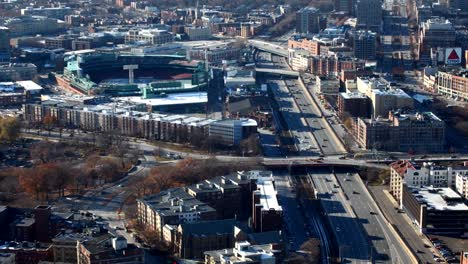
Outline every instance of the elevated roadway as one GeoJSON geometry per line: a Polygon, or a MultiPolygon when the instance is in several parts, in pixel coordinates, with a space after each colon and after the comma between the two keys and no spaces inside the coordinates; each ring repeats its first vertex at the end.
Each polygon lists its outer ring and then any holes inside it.
{"type": "Polygon", "coordinates": [[[288,57],[288,49],[282,46],[263,41],[255,40],[249,40],[248,43],[253,47],[259,50],[271,53],[280,56],[284,57],[288,57]]]}
{"type": "Polygon", "coordinates": [[[289,70],[281,69],[277,69],[259,68],[257,66],[256,71],[257,73],[261,73],[275,75],[291,77],[299,78],[299,72],[289,70]]]}

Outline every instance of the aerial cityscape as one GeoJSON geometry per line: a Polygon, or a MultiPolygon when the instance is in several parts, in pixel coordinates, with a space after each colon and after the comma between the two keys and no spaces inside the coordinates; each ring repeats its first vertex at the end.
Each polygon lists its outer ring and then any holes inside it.
{"type": "Polygon", "coordinates": [[[325,264],[352,263],[418,264],[441,263],[468,264],[468,0],[191,0],[0,0],[0,264],[325,264]]]}

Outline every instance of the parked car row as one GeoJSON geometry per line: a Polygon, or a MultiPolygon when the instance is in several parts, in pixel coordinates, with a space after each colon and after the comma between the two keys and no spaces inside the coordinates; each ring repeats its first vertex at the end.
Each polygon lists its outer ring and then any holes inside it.
{"type": "Polygon", "coordinates": [[[434,261],[439,262],[452,262],[456,261],[456,258],[455,258],[453,253],[448,247],[444,245],[443,241],[440,240],[436,238],[430,238],[431,243],[432,243],[435,248],[443,258],[441,258],[438,256],[434,254],[434,261]]]}

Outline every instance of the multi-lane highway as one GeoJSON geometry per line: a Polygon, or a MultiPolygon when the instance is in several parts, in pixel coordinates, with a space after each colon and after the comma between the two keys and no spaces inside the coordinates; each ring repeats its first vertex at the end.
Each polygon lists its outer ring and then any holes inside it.
{"type": "Polygon", "coordinates": [[[345,150],[339,140],[334,136],[333,131],[330,131],[328,121],[322,115],[320,110],[314,101],[298,80],[286,80],[287,86],[294,99],[299,106],[300,110],[305,121],[317,142],[321,150],[324,155],[331,155],[344,154],[345,150]]]}
{"type": "Polygon", "coordinates": [[[369,239],[372,250],[372,258],[378,263],[412,263],[413,259],[408,255],[408,251],[405,251],[395,233],[389,228],[385,219],[378,207],[369,194],[358,174],[352,173],[335,173],[336,177],[343,193],[348,198],[348,202],[352,208],[369,239]]]}
{"type": "MultiPolygon", "coordinates": [[[[278,79],[270,79],[269,83],[276,100],[279,103],[280,111],[288,125],[289,129],[295,138],[297,147],[300,155],[305,156],[320,153],[327,155],[345,154],[345,150],[341,142],[334,134],[318,106],[307,90],[299,80],[295,79],[288,79],[284,80],[278,79]]],[[[285,59],[282,57],[262,52],[259,52],[257,58],[257,67],[277,69],[290,69],[285,59]]]]}
{"type": "Polygon", "coordinates": [[[344,195],[340,189],[339,184],[333,174],[327,170],[315,170],[309,173],[310,177],[317,189],[318,195],[325,213],[329,221],[339,246],[339,255],[342,262],[363,263],[368,263],[372,260],[371,255],[371,246],[368,242],[368,238],[364,233],[352,209],[348,204],[344,195]]]}
{"type": "Polygon", "coordinates": [[[319,155],[320,149],[314,139],[313,135],[309,129],[302,115],[300,110],[291,96],[283,80],[271,80],[269,84],[274,94],[283,118],[287,124],[289,130],[293,136],[294,143],[301,156],[308,156],[319,155]]]}

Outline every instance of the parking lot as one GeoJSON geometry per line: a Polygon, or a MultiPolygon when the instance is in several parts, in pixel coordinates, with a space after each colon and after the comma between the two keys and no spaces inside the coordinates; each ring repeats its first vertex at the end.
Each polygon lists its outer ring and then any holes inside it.
{"type": "Polygon", "coordinates": [[[468,239],[464,239],[459,237],[453,237],[436,235],[427,235],[436,250],[440,255],[440,257],[436,256],[434,258],[435,262],[440,262],[442,263],[446,261],[449,263],[460,263],[460,252],[468,250],[468,239]]]}

